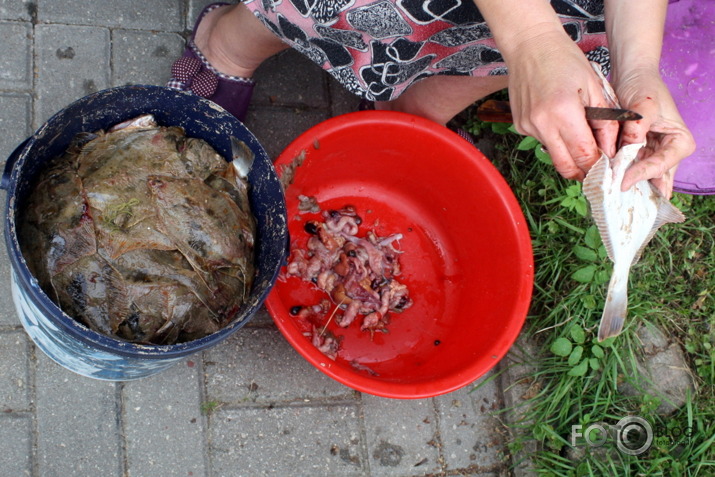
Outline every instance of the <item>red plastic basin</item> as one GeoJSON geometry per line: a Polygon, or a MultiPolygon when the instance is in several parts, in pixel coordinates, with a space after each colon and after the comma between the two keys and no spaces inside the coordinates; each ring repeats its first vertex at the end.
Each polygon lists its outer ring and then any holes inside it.
{"type": "Polygon", "coordinates": [[[275,162],[278,171],[305,150],[306,158],[286,192],[291,247],[305,247],[308,235],[303,229],[305,222],[317,216],[298,212],[298,195],[314,196],[324,209],[354,205],[363,219],[362,234],[369,227],[380,236],[403,233],[400,281],[407,285],[415,305],[400,314],[390,313],[389,333],[360,332],[358,320],[345,330],[331,322],[327,329],[342,339],[337,359],[331,360],[316,349],[289,311],[292,307],[318,303],[323,296],[314,286],[295,277],[279,279],[265,303],[282,334],[300,354],[322,372],[353,389],[383,397],[400,398],[424,398],[446,393],[472,383],[495,365],[511,347],[522,327],[530,304],[533,282],[533,258],[528,229],[515,197],[501,175],[479,151],[450,130],[416,116],[384,111],[364,111],[331,118],[307,131],[288,146],[275,162]]]}

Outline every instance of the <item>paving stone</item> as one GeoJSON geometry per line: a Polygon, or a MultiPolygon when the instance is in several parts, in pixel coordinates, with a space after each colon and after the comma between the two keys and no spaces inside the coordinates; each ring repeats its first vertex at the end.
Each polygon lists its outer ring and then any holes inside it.
{"type": "MultiPolygon", "coordinates": [[[[186,29],[193,29],[195,22],[203,8],[207,5],[216,2],[213,0],[189,0],[188,2],[189,6],[187,10],[187,15],[185,21],[186,29]]],[[[236,0],[222,0],[226,3],[240,3],[236,0]]]]}
{"type": "Polygon", "coordinates": [[[525,418],[530,409],[528,404],[530,399],[539,391],[541,383],[533,377],[538,370],[537,364],[540,355],[538,346],[524,333],[522,333],[499,366],[503,371],[499,378],[502,384],[506,412],[504,417],[514,434],[514,438],[522,439],[523,447],[511,458],[515,464],[513,470],[514,477],[536,477],[537,475],[534,464],[529,457],[538,452],[538,443],[528,432],[528,426],[533,423],[525,418]]]}
{"type": "Polygon", "coordinates": [[[102,28],[58,25],[37,25],[36,30],[36,45],[39,73],[37,89],[38,103],[35,107],[35,117],[36,127],[77,99],[110,86],[109,75],[109,30],[102,28]]]}
{"type": "Polygon", "coordinates": [[[0,0],[0,20],[20,20],[29,21],[35,13],[37,7],[36,2],[12,0],[0,0]]]}
{"type": "Polygon", "coordinates": [[[143,0],[124,0],[120,2],[103,2],[100,9],[93,0],[65,0],[41,2],[39,6],[38,17],[41,22],[48,22],[72,24],[94,25],[135,29],[174,31],[183,31],[182,6],[182,0],[154,0],[150,2],[143,0]]]}
{"type": "Polygon", "coordinates": [[[329,76],[329,87],[331,114],[332,117],[357,111],[359,107],[361,99],[360,97],[350,92],[331,76],[329,76]]]}
{"type": "MultiPolygon", "coordinates": [[[[35,107],[35,117],[36,127],[44,122],[53,114],[59,111],[77,99],[110,86],[109,74],[110,70],[109,61],[110,56],[109,39],[109,31],[103,28],[59,25],[37,25],[36,30],[36,52],[38,59],[37,103],[35,107]]],[[[98,10],[95,6],[92,10],[98,10]]]]}
{"type": "Polygon", "coordinates": [[[368,475],[356,408],[351,405],[334,404],[326,407],[293,406],[269,408],[220,409],[212,414],[210,420],[210,457],[214,475],[249,476],[253,477],[271,475],[348,477],[368,475]]]}
{"type": "Polygon", "coordinates": [[[256,107],[252,105],[249,109],[246,125],[262,145],[271,159],[275,159],[296,137],[313,126],[327,119],[328,115],[324,111],[312,110],[308,111],[295,109],[272,107],[256,107]]]}
{"type": "Polygon", "coordinates": [[[29,411],[31,406],[30,390],[29,353],[29,342],[23,330],[0,332],[0,412],[14,412],[29,411]]]}
{"type": "Polygon", "coordinates": [[[39,475],[118,476],[123,476],[116,384],[81,377],[56,364],[38,349],[36,376],[37,455],[39,475]]]}
{"type": "Polygon", "coordinates": [[[439,458],[439,444],[436,431],[437,422],[432,399],[404,400],[387,399],[364,394],[362,398],[369,461],[373,476],[393,476],[418,475],[436,473],[442,470],[439,458]]]}
{"type": "Polygon", "coordinates": [[[248,325],[249,326],[253,326],[270,327],[274,326],[274,322],[267,309],[265,306],[262,306],[256,313],[252,318],[248,325]]]}
{"type": "Polygon", "coordinates": [[[479,472],[489,472],[501,467],[505,459],[505,445],[502,437],[503,427],[493,414],[502,407],[499,391],[495,380],[488,381],[494,372],[490,372],[479,381],[454,392],[435,398],[436,407],[439,414],[439,428],[443,449],[443,455],[447,468],[451,470],[465,468],[471,468],[479,472]],[[474,387],[483,380],[488,380],[474,392],[474,387]]]}
{"type": "Polygon", "coordinates": [[[208,399],[228,403],[291,401],[299,401],[327,397],[352,396],[352,390],[335,381],[317,370],[293,349],[277,329],[243,328],[220,344],[205,352],[204,363],[206,386],[208,399]]]}
{"type": "Polygon", "coordinates": [[[200,410],[201,394],[199,372],[199,364],[192,357],[156,375],[139,380],[125,383],[123,390],[123,418],[126,443],[127,473],[129,477],[148,476],[184,476],[188,475],[201,476],[207,474],[204,456],[204,421],[200,410]]]}
{"type": "Polygon", "coordinates": [[[692,395],[695,391],[695,384],[692,372],[689,367],[683,351],[678,343],[669,341],[664,331],[652,324],[647,324],[639,327],[637,333],[644,353],[639,356],[636,365],[636,369],[628,373],[623,383],[619,384],[618,391],[627,396],[637,396],[646,395],[654,397],[660,400],[656,413],[662,416],[668,416],[684,406],[688,400],[688,395],[692,395]]]}
{"type": "Polygon", "coordinates": [[[164,33],[127,30],[113,30],[112,35],[112,58],[113,72],[112,85],[117,86],[132,84],[143,84],[164,85],[170,78],[171,65],[183,52],[185,43],[183,37],[174,33],[164,33]]]}
{"type": "Polygon", "coordinates": [[[28,89],[32,87],[32,63],[31,40],[31,24],[26,22],[20,23],[10,23],[0,22],[0,42],[3,46],[3,54],[0,58],[0,88],[5,89],[28,89]]]}
{"type": "Polygon", "coordinates": [[[315,108],[327,107],[326,83],[328,79],[328,74],[305,56],[293,49],[289,49],[268,59],[255,71],[254,78],[256,82],[252,102],[256,104],[276,104],[315,108]]]}
{"type": "Polygon", "coordinates": [[[0,131],[4,131],[0,137],[0,163],[3,167],[6,160],[19,144],[27,138],[32,132],[30,125],[31,121],[31,115],[32,99],[29,93],[2,93],[0,96],[0,110],[2,113],[0,116],[0,131]]]}
{"type": "Polygon", "coordinates": [[[655,324],[646,322],[635,331],[642,347],[643,352],[648,355],[652,355],[663,351],[668,347],[670,343],[665,333],[659,328],[655,324]]]}
{"type": "Polygon", "coordinates": [[[14,476],[31,475],[32,469],[32,464],[31,460],[32,452],[32,419],[30,415],[20,416],[0,416],[0,443],[2,443],[2,452],[0,452],[0,465],[3,475],[14,476]]]}

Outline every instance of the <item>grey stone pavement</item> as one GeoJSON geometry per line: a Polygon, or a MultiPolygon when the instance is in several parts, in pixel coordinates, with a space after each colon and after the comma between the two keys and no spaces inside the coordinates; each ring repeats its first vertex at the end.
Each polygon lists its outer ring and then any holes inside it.
{"type": "MultiPolygon", "coordinates": [[[[503,379],[492,379],[472,393],[473,385],[432,399],[392,400],[355,392],[317,371],[284,341],[265,309],[230,339],[207,351],[192,356],[160,374],[137,381],[118,383],[102,382],[78,376],[51,361],[28,338],[18,320],[10,295],[10,264],[3,242],[0,248],[0,467],[2,476],[408,476],[440,475],[511,476],[513,459],[506,450],[506,430],[494,412],[506,406],[503,379]]],[[[172,61],[182,53],[185,36],[204,2],[199,0],[121,0],[110,2],[83,0],[0,0],[0,164],[27,137],[55,112],[90,92],[126,84],[165,84],[172,61]]],[[[258,84],[246,123],[274,158],[299,133],[327,118],[356,109],[358,100],[344,91],[322,71],[294,52],[286,52],[264,63],[256,77],[258,84]]]]}

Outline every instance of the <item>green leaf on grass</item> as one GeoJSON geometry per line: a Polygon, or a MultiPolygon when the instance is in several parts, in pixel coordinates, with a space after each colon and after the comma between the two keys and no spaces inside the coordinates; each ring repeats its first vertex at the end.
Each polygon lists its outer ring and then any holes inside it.
{"type": "Polygon", "coordinates": [[[593,280],[595,284],[603,284],[609,281],[610,279],[610,275],[608,271],[608,270],[599,269],[596,273],[593,280]]]}
{"type": "Polygon", "coordinates": [[[583,354],[583,347],[581,346],[575,346],[569,356],[568,361],[569,366],[574,366],[579,363],[583,354]]]}
{"type": "Polygon", "coordinates": [[[581,196],[581,185],[580,183],[576,183],[566,188],[565,192],[569,197],[573,197],[576,198],[581,196]]]}
{"type": "Polygon", "coordinates": [[[550,154],[540,147],[536,147],[535,150],[535,155],[538,160],[543,163],[548,165],[552,165],[553,163],[550,154]]]}
{"type": "Polygon", "coordinates": [[[600,347],[608,348],[612,347],[616,340],[616,337],[610,337],[605,339],[599,343],[600,347]]]}
{"type": "Polygon", "coordinates": [[[584,343],[585,339],[585,333],[584,329],[580,326],[579,325],[575,325],[571,327],[570,332],[571,337],[572,337],[575,342],[580,344],[584,343]]]}
{"type": "Polygon", "coordinates": [[[582,295],[580,298],[584,307],[585,308],[589,310],[595,309],[596,305],[596,301],[594,296],[590,294],[586,294],[588,295],[582,295]]]}
{"type": "Polygon", "coordinates": [[[598,359],[594,358],[590,358],[589,360],[589,364],[592,370],[596,370],[600,369],[600,363],[598,359]]]}
{"type": "Polygon", "coordinates": [[[604,351],[602,347],[596,344],[594,344],[591,348],[591,353],[592,353],[594,357],[599,358],[599,359],[604,357],[604,351]]]}
{"type": "Polygon", "coordinates": [[[567,338],[561,337],[556,339],[553,343],[550,348],[551,352],[558,356],[564,357],[570,355],[572,348],[572,343],[567,338]]]}
{"type": "Polygon", "coordinates": [[[608,254],[606,249],[604,245],[601,245],[598,249],[598,256],[602,259],[606,259],[608,256],[608,254]]]}
{"type": "Polygon", "coordinates": [[[561,206],[566,208],[571,209],[575,206],[576,201],[577,200],[573,197],[570,197],[570,196],[563,199],[560,204],[561,206]]]}
{"type": "Polygon", "coordinates": [[[594,262],[598,260],[598,256],[596,252],[592,249],[587,247],[579,246],[581,245],[576,245],[573,249],[575,255],[578,258],[585,261],[594,262]]]}
{"type": "Polygon", "coordinates": [[[586,200],[582,197],[578,197],[575,206],[575,211],[580,215],[585,218],[588,214],[588,206],[586,200]]]}
{"type": "Polygon", "coordinates": [[[588,369],[589,364],[589,360],[588,359],[584,359],[581,363],[571,369],[567,374],[570,376],[577,376],[575,377],[583,376],[585,375],[588,369]]]}
{"type": "Polygon", "coordinates": [[[593,279],[594,275],[596,271],[596,265],[590,265],[577,269],[572,275],[572,279],[578,282],[583,283],[590,283],[593,279]]]}
{"type": "Polygon", "coordinates": [[[510,123],[503,123],[495,122],[490,124],[493,132],[497,134],[504,135],[509,134],[507,133],[512,132],[508,129],[513,125],[510,123]]]}
{"type": "Polygon", "coordinates": [[[523,151],[532,150],[540,144],[536,138],[529,136],[525,136],[519,143],[516,148],[518,150],[523,151]]]}
{"type": "Polygon", "coordinates": [[[594,225],[588,228],[585,235],[585,242],[587,246],[595,250],[599,248],[601,244],[601,239],[597,227],[594,225]]]}

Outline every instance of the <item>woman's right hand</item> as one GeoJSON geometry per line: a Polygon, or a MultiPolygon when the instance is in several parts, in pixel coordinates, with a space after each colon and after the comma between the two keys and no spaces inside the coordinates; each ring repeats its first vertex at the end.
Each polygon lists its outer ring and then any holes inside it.
{"type": "Polygon", "coordinates": [[[515,126],[519,132],[535,137],[547,148],[556,169],[565,178],[582,180],[590,168],[601,156],[601,150],[611,156],[615,154],[619,123],[612,121],[587,121],[584,106],[612,107],[604,93],[602,83],[578,46],[560,29],[553,31],[548,31],[523,42],[520,47],[512,52],[507,64],[509,72],[509,94],[515,126]]]}

